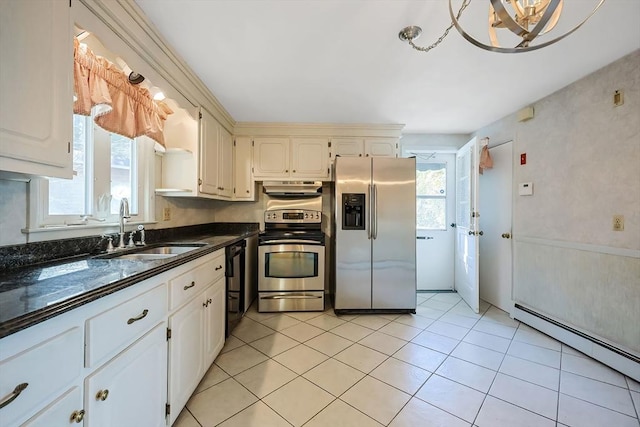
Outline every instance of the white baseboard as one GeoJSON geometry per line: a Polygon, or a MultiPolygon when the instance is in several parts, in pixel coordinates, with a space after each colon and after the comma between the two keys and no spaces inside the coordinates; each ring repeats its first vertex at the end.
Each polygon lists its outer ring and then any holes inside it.
{"type": "Polygon", "coordinates": [[[620,372],[637,381],[640,381],[640,357],[572,328],[538,313],[526,307],[516,304],[511,312],[512,317],[540,331],[620,372]]]}

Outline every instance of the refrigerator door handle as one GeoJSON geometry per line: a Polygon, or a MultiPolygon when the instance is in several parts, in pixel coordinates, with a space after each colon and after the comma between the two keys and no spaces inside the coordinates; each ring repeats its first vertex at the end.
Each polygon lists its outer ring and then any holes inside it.
{"type": "Polygon", "coordinates": [[[371,240],[372,236],[372,213],[373,215],[372,206],[372,186],[370,183],[368,186],[367,192],[367,196],[366,196],[369,202],[368,224],[367,227],[367,237],[370,241],[371,240]]]}
{"type": "Polygon", "coordinates": [[[377,184],[373,184],[373,189],[372,206],[373,204],[372,213],[372,237],[374,240],[377,239],[377,227],[378,223],[377,218],[377,184]]]}

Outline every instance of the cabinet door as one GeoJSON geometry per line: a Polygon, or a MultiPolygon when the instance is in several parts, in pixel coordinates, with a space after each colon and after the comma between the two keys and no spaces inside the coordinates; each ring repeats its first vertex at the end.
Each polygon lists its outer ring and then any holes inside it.
{"type": "Polygon", "coordinates": [[[347,157],[362,157],[364,154],[364,143],[363,139],[359,138],[332,138],[331,154],[334,159],[336,156],[347,157]]]}
{"type": "Polygon", "coordinates": [[[255,178],[289,178],[289,138],[254,138],[254,156],[253,160],[254,174],[255,178]]]}
{"type": "Polygon", "coordinates": [[[302,178],[314,178],[327,179],[329,176],[329,144],[328,139],[318,138],[295,138],[291,140],[291,152],[292,156],[291,167],[291,177],[302,178]]]}
{"type": "Polygon", "coordinates": [[[254,189],[255,185],[252,175],[252,142],[250,138],[246,137],[237,137],[234,143],[234,151],[233,155],[234,161],[234,200],[242,200],[253,201],[255,197],[254,189]]]}
{"type": "Polygon", "coordinates": [[[74,387],[60,397],[38,414],[22,425],[22,427],[45,427],[68,426],[82,423],[85,412],[83,409],[82,394],[79,387],[74,387]]]}
{"type": "Polygon", "coordinates": [[[218,175],[220,136],[221,127],[217,122],[214,117],[205,110],[201,108],[200,131],[200,172],[199,191],[207,194],[218,195],[218,175]]]}
{"type": "Polygon", "coordinates": [[[397,148],[398,140],[395,138],[369,138],[364,140],[365,152],[365,156],[378,157],[397,157],[397,148]]]}
{"type": "Polygon", "coordinates": [[[71,36],[70,7],[67,1],[28,1],[0,0],[0,111],[0,170],[67,178],[72,178],[72,156],[71,152],[73,101],[73,46],[71,36]]]}
{"type": "Polygon", "coordinates": [[[225,297],[226,285],[225,278],[221,278],[208,289],[204,295],[204,299],[206,306],[204,312],[204,355],[206,368],[211,365],[223,347],[225,340],[226,312],[226,304],[225,297]]]}
{"type": "Polygon", "coordinates": [[[139,426],[159,427],[166,425],[165,407],[166,403],[166,368],[167,364],[166,323],[162,322],[157,326],[85,380],[85,423],[86,427],[139,426]]]}
{"type": "Polygon", "coordinates": [[[203,300],[200,296],[196,298],[169,317],[169,327],[171,331],[171,338],[169,342],[169,372],[168,397],[170,405],[175,409],[171,411],[169,425],[173,423],[197,386],[205,370],[203,355],[203,337],[204,313],[203,300]]]}
{"type": "Polygon", "coordinates": [[[233,141],[230,133],[224,128],[220,127],[220,157],[218,165],[219,172],[218,179],[219,188],[218,194],[223,197],[230,199],[233,195],[233,141]]]}

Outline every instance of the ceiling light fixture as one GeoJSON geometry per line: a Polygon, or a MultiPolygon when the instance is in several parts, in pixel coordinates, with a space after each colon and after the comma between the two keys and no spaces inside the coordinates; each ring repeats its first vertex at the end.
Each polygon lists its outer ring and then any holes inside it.
{"type": "Polygon", "coordinates": [[[427,52],[441,43],[448,34],[451,28],[455,27],[465,39],[474,45],[486,50],[503,53],[513,53],[526,52],[546,47],[563,39],[573,33],[595,14],[605,0],[599,0],[595,7],[587,17],[567,32],[551,40],[537,44],[532,44],[537,37],[541,36],[550,31],[555,27],[562,13],[563,5],[563,0],[489,0],[489,11],[488,28],[490,45],[479,41],[464,30],[460,23],[460,18],[463,12],[469,5],[472,0],[463,0],[458,13],[454,14],[452,0],[449,0],[449,12],[451,19],[451,23],[441,36],[433,44],[423,47],[415,44],[414,40],[418,38],[423,30],[417,26],[409,26],[400,31],[399,38],[408,43],[416,50],[427,52]],[[506,28],[522,40],[514,48],[501,47],[498,40],[496,29],[504,29],[506,28]]]}

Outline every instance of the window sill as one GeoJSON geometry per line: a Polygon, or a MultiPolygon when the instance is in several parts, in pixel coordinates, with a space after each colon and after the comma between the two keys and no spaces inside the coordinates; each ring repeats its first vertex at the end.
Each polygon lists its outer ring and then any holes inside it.
{"type": "MultiPolygon", "coordinates": [[[[28,236],[27,239],[28,242],[36,242],[52,240],[82,237],[105,234],[115,234],[119,232],[119,223],[91,223],[86,225],[71,225],[49,226],[37,228],[27,228],[21,229],[22,233],[28,236]]],[[[157,224],[157,221],[132,221],[126,223],[125,228],[127,233],[134,230],[139,225],[157,224]]]]}

